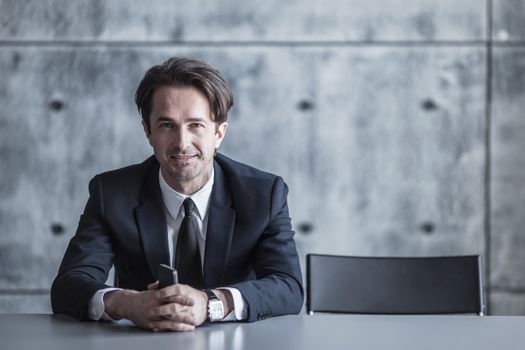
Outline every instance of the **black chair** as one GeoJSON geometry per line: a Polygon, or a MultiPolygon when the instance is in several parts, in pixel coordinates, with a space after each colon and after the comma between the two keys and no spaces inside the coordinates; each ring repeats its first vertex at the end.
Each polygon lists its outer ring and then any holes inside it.
{"type": "Polygon", "coordinates": [[[480,255],[466,256],[432,257],[362,257],[307,254],[307,313],[320,312],[371,314],[453,314],[468,313],[484,315],[482,270],[482,263],[480,255]]]}

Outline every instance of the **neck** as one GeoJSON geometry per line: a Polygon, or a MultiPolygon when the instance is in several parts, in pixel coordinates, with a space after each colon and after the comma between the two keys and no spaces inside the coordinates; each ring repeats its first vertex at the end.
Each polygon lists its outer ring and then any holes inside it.
{"type": "Polygon", "coordinates": [[[192,179],[187,180],[183,179],[176,179],[170,176],[162,169],[161,170],[162,175],[167,184],[175,191],[181,194],[187,195],[191,195],[203,188],[209,180],[211,176],[212,172],[212,167],[208,168],[210,169],[206,169],[200,174],[192,179]]]}

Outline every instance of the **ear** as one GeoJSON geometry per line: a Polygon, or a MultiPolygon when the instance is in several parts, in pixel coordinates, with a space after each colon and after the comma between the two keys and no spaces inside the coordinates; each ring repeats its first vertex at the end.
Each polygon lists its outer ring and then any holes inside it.
{"type": "Polygon", "coordinates": [[[215,149],[218,149],[220,146],[225,136],[228,125],[228,123],[227,122],[223,122],[223,123],[219,125],[215,134],[215,149]]]}
{"type": "Polygon", "coordinates": [[[143,119],[142,122],[143,129],[150,145],[153,147],[152,141],[151,138],[151,134],[148,130],[148,128],[145,122],[144,121],[143,119]]]}

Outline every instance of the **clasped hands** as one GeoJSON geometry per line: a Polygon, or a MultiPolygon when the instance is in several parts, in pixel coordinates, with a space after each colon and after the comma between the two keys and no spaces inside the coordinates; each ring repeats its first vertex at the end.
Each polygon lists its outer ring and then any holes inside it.
{"type": "Polygon", "coordinates": [[[129,319],[138,327],[155,331],[191,331],[206,321],[207,317],[207,308],[208,298],[205,292],[196,289],[184,284],[177,284],[166,287],[162,289],[158,289],[158,281],[149,285],[147,290],[143,291],[125,290],[112,291],[105,294],[104,297],[105,311],[112,319],[129,319]]]}

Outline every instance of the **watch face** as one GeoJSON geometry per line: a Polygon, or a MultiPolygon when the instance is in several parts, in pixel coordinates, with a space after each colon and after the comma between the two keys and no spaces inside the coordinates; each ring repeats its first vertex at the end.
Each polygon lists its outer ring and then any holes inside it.
{"type": "Polygon", "coordinates": [[[209,318],[212,322],[220,320],[224,317],[224,308],[221,300],[213,300],[209,302],[209,318]]]}

